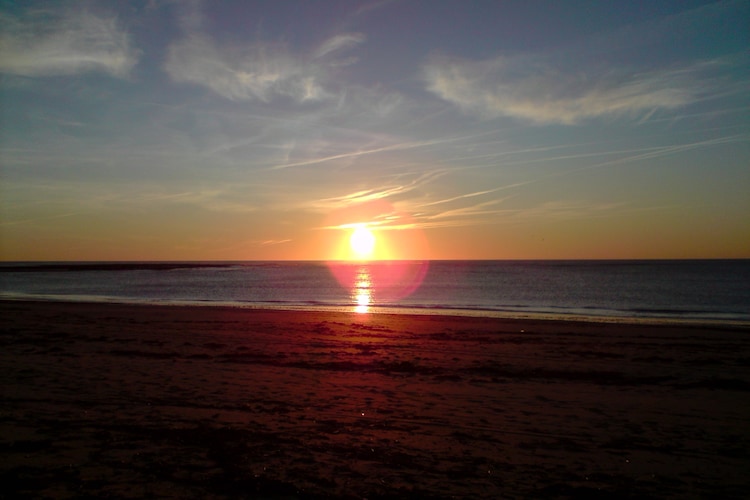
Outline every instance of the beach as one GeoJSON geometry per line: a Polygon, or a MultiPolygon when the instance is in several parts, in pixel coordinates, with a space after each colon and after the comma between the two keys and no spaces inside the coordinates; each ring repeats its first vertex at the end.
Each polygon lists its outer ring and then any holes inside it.
{"type": "Polygon", "coordinates": [[[748,498],[750,488],[750,328],[739,326],[637,324],[419,315],[368,314],[205,307],[18,301],[0,301],[0,368],[2,375],[2,423],[0,427],[2,498],[454,498],[748,498]]]}

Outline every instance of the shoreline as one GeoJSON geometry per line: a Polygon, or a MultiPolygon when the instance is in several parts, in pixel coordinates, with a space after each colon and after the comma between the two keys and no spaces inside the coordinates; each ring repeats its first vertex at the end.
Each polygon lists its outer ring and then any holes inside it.
{"type": "Polygon", "coordinates": [[[0,301],[0,369],[4,375],[2,425],[0,429],[0,475],[16,497],[201,498],[281,498],[330,499],[419,497],[424,498],[742,498],[750,489],[750,405],[750,338],[743,329],[459,317],[280,311],[213,307],[156,307],[118,304],[0,301]]]}
{"type": "Polygon", "coordinates": [[[559,322],[617,324],[628,325],[681,326],[701,328],[721,328],[750,330],[750,320],[709,318],[686,318],[655,316],[625,316],[566,313],[528,312],[475,309],[427,308],[411,307],[393,307],[386,305],[369,306],[365,312],[357,311],[358,305],[277,305],[240,302],[219,301],[157,300],[120,298],[116,297],[35,295],[0,295],[0,302],[65,303],[73,304],[143,306],[143,307],[220,308],[247,310],[334,313],[352,314],[364,316],[373,315],[425,316],[472,318],[481,318],[493,320],[544,321],[559,322]]]}

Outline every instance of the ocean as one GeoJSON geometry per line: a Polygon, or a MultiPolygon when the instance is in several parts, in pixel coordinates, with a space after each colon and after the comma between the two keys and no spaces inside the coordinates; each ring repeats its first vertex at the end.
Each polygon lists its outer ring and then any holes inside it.
{"type": "Polygon", "coordinates": [[[415,261],[362,263],[284,262],[76,263],[5,263],[0,266],[0,298],[120,302],[153,304],[222,305],[238,307],[350,311],[365,313],[449,314],[496,317],[550,317],[560,319],[636,320],[641,319],[743,323],[750,323],[750,260],[636,260],[632,261],[415,261]]]}

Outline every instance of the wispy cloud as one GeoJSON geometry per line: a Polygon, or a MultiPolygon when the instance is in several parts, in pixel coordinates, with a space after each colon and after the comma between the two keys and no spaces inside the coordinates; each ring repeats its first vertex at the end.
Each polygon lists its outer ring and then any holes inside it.
{"type": "Polygon", "coordinates": [[[313,54],[313,58],[320,58],[337,51],[352,47],[365,41],[366,37],[360,33],[346,33],[334,36],[326,40],[320,44],[313,54]]]}
{"type": "Polygon", "coordinates": [[[165,69],[172,79],[177,82],[197,84],[208,88],[227,99],[236,100],[251,100],[270,101],[273,96],[287,96],[299,102],[319,100],[327,96],[314,66],[307,66],[291,54],[284,44],[270,44],[258,42],[248,47],[221,47],[206,35],[195,34],[171,45],[169,49],[165,69]]]}
{"type": "Polygon", "coordinates": [[[263,246],[277,245],[287,243],[292,241],[292,239],[282,239],[280,240],[265,240],[260,242],[259,244],[263,246]]]}
{"type": "Polygon", "coordinates": [[[68,213],[58,214],[46,216],[16,220],[0,220],[0,226],[10,226],[27,224],[63,218],[67,218],[81,214],[82,212],[70,212],[68,213]]]}
{"type": "Polygon", "coordinates": [[[629,211],[627,203],[623,202],[592,202],[581,200],[550,200],[542,203],[538,205],[506,212],[506,217],[526,219],[531,218],[549,219],[553,220],[560,219],[577,219],[608,216],[624,210],[629,211]]]}
{"type": "Polygon", "coordinates": [[[510,197],[497,199],[493,199],[472,205],[448,210],[416,214],[414,218],[414,226],[424,229],[433,228],[478,226],[490,224],[510,224],[527,223],[533,220],[577,220],[593,218],[611,217],[633,213],[669,209],[675,208],[671,206],[636,206],[624,201],[604,203],[600,202],[561,200],[546,201],[536,205],[527,205],[511,207],[502,206],[510,197]]]}
{"type": "Polygon", "coordinates": [[[204,211],[231,214],[246,214],[258,211],[258,205],[247,199],[242,190],[230,185],[220,183],[202,188],[182,185],[160,186],[137,182],[123,183],[115,187],[96,181],[87,181],[65,182],[57,181],[39,182],[17,181],[12,184],[13,192],[3,192],[4,198],[0,208],[7,214],[29,212],[31,211],[53,215],[44,218],[55,218],[58,213],[68,210],[73,215],[80,213],[125,212],[133,213],[152,210],[160,211],[167,207],[196,207],[204,211]],[[27,201],[29,192],[35,192],[38,197],[44,201],[27,201]]]}
{"type": "Polygon", "coordinates": [[[127,77],[138,60],[140,53],[132,44],[130,35],[118,25],[116,18],[85,11],[55,12],[34,10],[24,17],[13,17],[9,15],[0,15],[0,71],[11,74],[36,77],[41,76],[66,75],[92,71],[103,72],[118,77],[127,77]]]}
{"type": "Polygon", "coordinates": [[[164,206],[166,204],[193,205],[212,212],[229,213],[243,213],[257,212],[258,206],[247,200],[241,193],[227,185],[218,185],[210,188],[196,189],[188,191],[157,190],[135,185],[112,197],[107,201],[108,205],[118,207],[137,207],[141,206],[154,207],[164,206]]]}
{"type": "Polygon", "coordinates": [[[278,97],[286,97],[298,102],[313,102],[333,97],[333,93],[325,88],[330,79],[328,74],[336,67],[351,64],[356,60],[351,57],[340,59],[334,55],[361,43],[366,39],[362,33],[343,33],[328,38],[310,51],[293,50],[287,43],[259,40],[246,44],[218,43],[202,26],[202,20],[198,7],[194,3],[182,17],[183,38],[172,43],[168,48],[165,70],[174,81],[199,85],[207,88],[227,99],[268,102],[278,97]]]}
{"type": "Polygon", "coordinates": [[[331,210],[342,209],[351,206],[371,202],[378,200],[384,200],[399,195],[403,195],[412,192],[444,175],[447,172],[439,170],[435,170],[419,174],[404,182],[394,182],[374,188],[361,190],[343,195],[315,200],[308,203],[309,206],[317,210],[331,210]]]}
{"type": "Polygon", "coordinates": [[[370,146],[364,146],[352,151],[345,151],[336,154],[316,157],[302,160],[274,165],[272,169],[276,170],[281,169],[319,164],[325,163],[338,160],[353,159],[388,152],[409,150],[444,145],[451,143],[456,143],[475,138],[495,134],[495,130],[467,135],[459,135],[437,138],[428,140],[395,142],[393,137],[377,136],[376,141],[380,143],[387,142],[391,143],[376,147],[370,146]]]}
{"type": "Polygon", "coordinates": [[[456,225],[470,225],[478,223],[476,217],[482,215],[488,215],[498,213],[498,210],[488,208],[502,203],[506,198],[493,199],[468,206],[446,210],[425,214],[422,217],[427,220],[431,220],[451,218],[452,219],[461,218],[462,220],[460,224],[455,220],[456,225]]]}
{"type": "Polygon", "coordinates": [[[718,41],[723,43],[740,31],[737,20],[747,16],[746,2],[724,1],[622,27],[610,32],[606,31],[571,44],[537,52],[505,53],[482,59],[472,59],[435,53],[423,67],[423,77],[428,90],[467,113],[487,118],[512,117],[538,124],[575,124],[585,120],[606,117],[628,117],[646,123],[660,110],[672,111],[696,102],[744,92],[747,81],[737,82],[735,69],[747,64],[746,51],[717,52],[718,41]]]}
{"type": "Polygon", "coordinates": [[[276,169],[280,169],[318,164],[336,160],[347,159],[391,151],[403,150],[416,148],[436,144],[437,141],[417,141],[389,145],[380,147],[351,151],[323,157],[314,158],[306,160],[277,165],[272,168],[276,169]]]}
{"type": "Polygon", "coordinates": [[[472,198],[489,194],[504,190],[510,189],[524,185],[530,182],[525,182],[523,183],[517,183],[489,190],[480,191],[462,194],[448,198],[430,202],[422,204],[421,207],[426,207],[443,204],[466,199],[468,198],[472,198]]]}
{"type": "Polygon", "coordinates": [[[478,61],[435,55],[424,67],[424,74],[428,90],[445,100],[453,103],[466,112],[489,118],[504,116],[520,118],[539,124],[557,123],[573,124],[589,118],[622,115],[635,116],[651,113],[655,110],[680,108],[701,98],[708,80],[703,73],[710,65],[702,63],[684,67],[635,72],[607,67],[582,69],[557,67],[552,61],[525,56],[496,58],[478,61]]]}
{"type": "Polygon", "coordinates": [[[747,142],[750,138],[747,134],[736,134],[738,135],[726,136],[689,143],[685,143],[656,147],[637,149],[629,151],[621,151],[613,152],[610,154],[623,153],[639,153],[629,155],[615,159],[550,174],[545,178],[558,177],[583,172],[589,170],[642,161],[671,155],[684,153],[693,150],[712,147],[720,145],[741,142],[747,142]]]}
{"type": "MultiPolygon", "coordinates": [[[[608,149],[592,152],[564,154],[541,156],[515,156],[540,151],[552,151],[569,148],[578,148],[584,144],[573,144],[569,145],[506,151],[485,155],[451,158],[452,161],[460,161],[489,158],[494,159],[504,156],[511,156],[512,158],[501,161],[504,167],[534,164],[554,164],[564,160],[610,157],[614,159],[578,167],[571,170],[558,171],[549,175],[556,176],[578,171],[633,162],[641,160],[685,152],[698,148],[706,147],[735,142],[741,142],[747,140],[747,136],[739,135],[732,135],[690,143],[672,144],[668,145],[626,149],[608,149]]],[[[497,160],[493,162],[469,165],[453,169],[454,171],[493,168],[497,167],[497,160]]]]}

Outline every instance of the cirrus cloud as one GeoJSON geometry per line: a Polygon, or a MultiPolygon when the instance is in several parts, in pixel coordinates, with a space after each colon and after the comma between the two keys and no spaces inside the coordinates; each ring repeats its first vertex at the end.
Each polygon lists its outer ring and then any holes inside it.
{"type": "Polygon", "coordinates": [[[165,68],[172,79],[177,82],[197,84],[208,88],[227,99],[236,100],[252,100],[269,101],[273,95],[284,95],[301,102],[320,100],[326,95],[313,68],[304,66],[281,45],[265,44],[259,43],[249,47],[232,49],[221,49],[206,35],[194,35],[172,45],[169,50],[165,68]]]}
{"type": "Polygon", "coordinates": [[[314,53],[314,58],[321,58],[331,53],[345,49],[364,42],[365,36],[360,33],[346,33],[334,36],[326,40],[318,46],[314,53]]]}
{"type": "Polygon", "coordinates": [[[256,100],[269,103],[274,97],[285,96],[298,102],[317,101],[330,97],[331,93],[324,88],[330,68],[350,64],[352,59],[338,60],[333,57],[332,53],[342,51],[364,41],[364,35],[354,33],[340,34],[325,40],[309,56],[294,53],[283,43],[256,42],[246,46],[221,46],[206,34],[197,30],[169,46],[165,70],[175,82],[198,84],[230,100],[256,100]]]}
{"type": "Polygon", "coordinates": [[[94,71],[107,73],[117,77],[126,77],[138,61],[140,53],[131,43],[131,35],[119,27],[115,17],[101,15],[86,11],[80,12],[56,12],[37,10],[23,16],[0,16],[0,72],[30,77],[65,75],[94,71]]]}
{"type": "Polygon", "coordinates": [[[455,57],[435,56],[423,67],[425,80],[428,90],[443,99],[456,105],[465,112],[491,118],[506,116],[524,119],[539,124],[574,124],[586,119],[606,116],[647,114],[659,109],[675,109],[689,104],[701,98],[706,88],[702,73],[716,64],[698,63],[686,67],[637,71],[611,68],[605,65],[589,66],[583,70],[572,65],[562,68],[545,59],[526,56],[513,57],[498,57],[487,60],[468,60],[455,57]]]}

